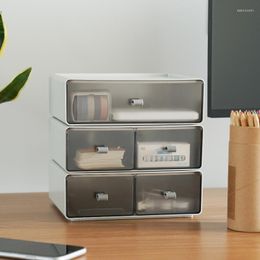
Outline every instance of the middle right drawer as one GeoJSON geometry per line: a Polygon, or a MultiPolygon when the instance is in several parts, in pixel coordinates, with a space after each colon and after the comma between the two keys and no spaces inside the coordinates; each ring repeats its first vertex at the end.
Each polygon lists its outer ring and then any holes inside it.
{"type": "Polygon", "coordinates": [[[202,147],[202,127],[198,126],[191,126],[187,127],[182,127],[167,129],[137,129],[136,136],[136,161],[136,168],[142,169],[143,168],[197,168],[201,167],[202,147]]]}

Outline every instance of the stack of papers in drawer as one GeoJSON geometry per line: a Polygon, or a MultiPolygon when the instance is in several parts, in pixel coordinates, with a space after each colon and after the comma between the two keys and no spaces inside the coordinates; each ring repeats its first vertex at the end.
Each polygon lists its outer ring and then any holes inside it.
{"type": "Polygon", "coordinates": [[[78,168],[86,170],[96,169],[111,168],[111,169],[116,168],[123,168],[124,166],[122,162],[124,156],[125,150],[120,147],[113,148],[109,148],[109,151],[106,153],[97,153],[94,147],[90,147],[92,148],[81,149],[77,150],[75,160],[75,162],[78,168]]]}

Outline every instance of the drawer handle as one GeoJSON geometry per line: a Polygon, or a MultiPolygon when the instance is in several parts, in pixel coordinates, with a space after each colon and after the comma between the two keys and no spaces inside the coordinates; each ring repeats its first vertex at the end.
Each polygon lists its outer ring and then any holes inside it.
{"type": "Polygon", "coordinates": [[[108,146],[96,146],[96,152],[99,153],[108,153],[109,150],[108,146]]]}
{"type": "Polygon", "coordinates": [[[130,98],[129,101],[129,105],[134,106],[144,106],[144,100],[140,98],[130,98]]]}
{"type": "Polygon", "coordinates": [[[176,152],[176,146],[170,145],[165,147],[162,149],[168,152],[176,152]]]}
{"type": "Polygon", "coordinates": [[[97,201],[108,201],[108,194],[103,192],[98,192],[98,194],[97,192],[95,196],[97,201]]]}
{"type": "Polygon", "coordinates": [[[177,196],[176,192],[172,191],[165,191],[163,192],[162,193],[162,194],[165,199],[165,200],[172,199],[176,199],[177,197],[177,196]]]}

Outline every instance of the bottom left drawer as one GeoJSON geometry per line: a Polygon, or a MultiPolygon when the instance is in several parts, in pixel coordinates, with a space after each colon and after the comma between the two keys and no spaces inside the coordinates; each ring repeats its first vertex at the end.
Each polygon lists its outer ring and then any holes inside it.
{"type": "Polygon", "coordinates": [[[74,220],[72,219],[103,217],[116,216],[114,217],[134,215],[134,176],[126,174],[122,176],[118,175],[90,175],[92,174],[84,175],[69,175],[58,165],[53,161],[51,161],[49,171],[49,185],[50,190],[49,195],[51,199],[64,215],[67,219],[74,220]]]}
{"type": "Polygon", "coordinates": [[[70,175],[66,177],[67,195],[67,217],[80,217],[103,216],[108,216],[133,215],[133,201],[134,181],[133,176],[74,176],[70,175]]]}

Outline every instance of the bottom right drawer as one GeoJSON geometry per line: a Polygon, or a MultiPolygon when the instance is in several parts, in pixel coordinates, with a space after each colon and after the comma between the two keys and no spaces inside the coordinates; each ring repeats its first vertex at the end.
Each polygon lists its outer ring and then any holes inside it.
{"type": "Polygon", "coordinates": [[[201,210],[201,201],[202,177],[200,172],[178,172],[169,174],[168,173],[143,175],[136,176],[136,214],[140,215],[155,214],[198,214],[201,210]]]}

